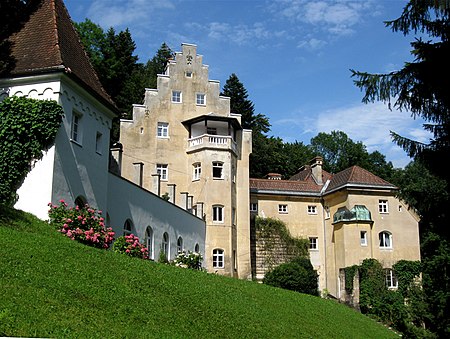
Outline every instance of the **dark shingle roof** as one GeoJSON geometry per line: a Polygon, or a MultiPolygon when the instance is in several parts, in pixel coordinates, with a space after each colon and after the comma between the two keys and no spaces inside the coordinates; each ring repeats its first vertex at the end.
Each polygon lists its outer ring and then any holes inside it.
{"type": "Polygon", "coordinates": [[[347,185],[360,186],[375,188],[379,187],[380,188],[396,189],[396,186],[393,185],[370,172],[358,166],[352,166],[332,176],[332,178],[326,190],[328,192],[335,190],[347,185]]]}
{"type": "Polygon", "coordinates": [[[317,184],[313,178],[310,166],[304,166],[300,172],[293,176],[288,180],[250,179],[250,191],[257,193],[271,193],[275,194],[284,192],[284,194],[310,195],[312,193],[319,194],[323,193],[325,194],[345,187],[352,186],[362,188],[369,188],[374,189],[379,188],[396,190],[395,186],[364,169],[358,166],[353,166],[333,175],[323,170],[323,185],[317,184]],[[322,192],[324,185],[329,179],[329,182],[324,192],[322,192]]]}
{"type": "Polygon", "coordinates": [[[15,67],[10,73],[15,76],[40,74],[44,73],[65,71],[68,75],[89,88],[91,93],[118,113],[117,108],[102,86],[83,48],[78,35],[72,24],[71,19],[62,0],[42,0],[40,6],[30,17],[20,31],[12,35],[9,39],[13,44],[12,49],[12,55],[15,59],[15,67]]]}

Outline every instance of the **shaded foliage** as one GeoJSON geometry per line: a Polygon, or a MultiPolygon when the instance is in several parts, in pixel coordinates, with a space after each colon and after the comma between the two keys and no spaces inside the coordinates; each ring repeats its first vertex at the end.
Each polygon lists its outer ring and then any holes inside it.
{"type": "Polygon", "coordinates": [[[0,121],[2,122],[0,126],[0,204],[13,205],[16,200],[16,192],[23,182],[26,176],[33,166],[35,162],[43,157],[43,152],[49,149],[53,144],[62,119],[63,112],[62,107],[58,105],[55,101],[31,99],[22,97],[9,97],[0,102],[0,121]]]}

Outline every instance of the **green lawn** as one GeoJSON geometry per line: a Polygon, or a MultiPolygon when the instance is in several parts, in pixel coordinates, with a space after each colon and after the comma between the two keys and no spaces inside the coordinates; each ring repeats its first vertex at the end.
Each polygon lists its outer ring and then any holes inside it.
{"type": "Polygon", "coordinates": [[[32,215],[0,207],[0,336],[63,338],[375,338],[393,338],[398,336],[390,330],[353,310],[336,302],[255,283],[199,272],[132,258],[109,251],[103,251],[85,246],[66,238],[32,215]]]}

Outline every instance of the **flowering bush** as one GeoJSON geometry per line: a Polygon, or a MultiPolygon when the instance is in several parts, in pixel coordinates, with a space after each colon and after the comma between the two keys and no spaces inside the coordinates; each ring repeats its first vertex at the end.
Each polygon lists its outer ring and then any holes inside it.
{"type": "Polygon", "coordinates": [[[203,259],[200,253],[188,251],[188,252],[183,251],[178,253],[173,262],[175,266],[192,269],[201,270],[202,266],[201,260],[203,259]]]}
{"type": "Polygon", "coordinates": [[[149,259],[148,249],[142,244],[140,242],[138,237],[132,234],[123,236],[117,238],[113,245],[113,251],[124,254],[134,257],[145,259],[149,259]]]}
{"type": "Polygon", "coordinates": [[[114,239],[115,234],[112,230],[112,228],[105,228],[104,217],[101,217],[101,211],[92,208],[87,205],[83,208],[75,207],[68,207],[64,200],[60,200],[60,204],[59,206],[49,203],[49,223],[54,226],[62,233],[73,240],[98,248],[108,248],[114,239]]]}

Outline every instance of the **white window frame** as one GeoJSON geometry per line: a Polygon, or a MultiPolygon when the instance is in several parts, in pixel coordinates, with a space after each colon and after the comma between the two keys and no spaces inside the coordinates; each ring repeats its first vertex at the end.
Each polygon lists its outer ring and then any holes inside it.
{"type": "Polygon", "coordinates": [[[392,249],[393,247],[392,239],[392,235],[390,232],[386,231],[381,231],[379,234],[379,245],[380,249],[392,249]]]}
{"type": "Polygon", "coordinates": [[[224,221],[224,206],[220,205],[213,205],[212,208],[212,221],[215,223],[223,223],[224,221]]]}
{"type": "Polygon", "coordinates": [[[71,126],[71,140],[79,145],[83,144],[82,143],[82,128],[81,123],[82,117],[81,113],[73,112],[71,126]]]}
{"type": "Polygon", "coordinates": [[[145,233],[145,243],[148,251],[148,255],[149,259],[154,259],[154,236],[153,229],[149,226],[148,226],[145,233]]]}
{"type": "Polygon", "coordinates": [[[213,268],[218,268],[222,269],[225,268],[224,261],[224,251],[225,250],[216,248],[217,249],[213,249],[213,254],[212,258],[213,264],[213,268]]]}
{"type": "Polygon", "coordinates": [[[317,215],[317,210],[318,210],[316,205],[308,205],[307,210],[308,215],[317,215]]]}
{"type": "Polygon", "coordinates": [[[157,137],[160,138],[165,138],[165,139],[169,138],[169,123],[163,122],[158,122],[157,125],[157,137]]]}
{"type": "Polygon", "coordinates": [[[199,162],[193,164],[193,181],[200,180],[201,176],[201,163],[199,162]]]}
{"type": "Polygon", "coordinates": [[[172,92],[171,99],[172,103],[182,103],[182,92],[177,90],[173,90],[172,92]]]}
{"type": "Polygon", "coordinates": [[[127,219],[124,224],[123,233],[124,236],[133,234],[133,224],[131,220],[129,219],[127,219]]]}
{"type": "Polygon", "coordinates": [[[97,131],[96,133],[95,150],[97,154],[102,155],[103,139],[103,134],[101,132],[97,131]]]}
{"type": "Polygon", "coordinates": [[[169,260],[170,256],[170,237],[168,233],[166,232],[164,232],[162,239],[161,250],[165,255],[167,260],[169,260]]]}
{"type": "Polygon", "coordinates": [[[319,249],[318,238],[319,237],[309,237],[309,250],[313,251],[317,251],[319,249]]]}
{"type": "Polygon", "coordinates": [[[168,165],[166,164],[157,164],[156,167],[156,173],[160,175],[160,180],[163,181],[168,181],[168,165]]]}
{"type": "Polygon", "coordinates": [[[380,198],[378,207],[379,213],[384,214],[390,213],[389,212],[388,200],[381,199],[380,198]]]}
{"type": "Polygon", "coordinates": [[[212,163],[212,173],[213,179],[223,179],[224,177],[224,166],[223,162],[215,161],[213,162],[212,163]],[[220,171],[220,176],[217,176],[217,171],[220,171]]]}
{"type": "Polygon", "coordinates": [[[385,275],[386,287],[389,289],[397,289],[398,287],[398,280],[393,270],[391,269],[385,269],[385,275]]]}
{"type": "Polygon", "coordinates": [[[206,94],[204,93],[196,93],[196,105],[201,106],[205,106],[206,104],[206,94]]]}
{"type": "Polygon", "coordinates": [[[288,205],[286,204],[279,204],[278,206],[278,210],[279,214],[288,214],[288,205]]]}
{"type": "Polygon", "coordinates": [[[179,236],[177,240],[177,253],[181,253],[183,250],[183,240],[181,236],[179,236]]]}
{"type": "Polygon", "coordinates": [[[250,212],[258,212],[258,204],[256,203],[250,203],[250,212]]]}
{"type": "Polygon", "coordinates": [[[366,246],[368,245],[367,232],[368,231],[360,231],[360,245],[362,246],[366,246]]]}

